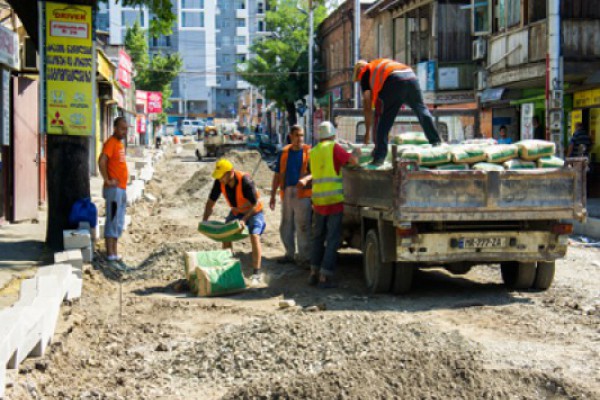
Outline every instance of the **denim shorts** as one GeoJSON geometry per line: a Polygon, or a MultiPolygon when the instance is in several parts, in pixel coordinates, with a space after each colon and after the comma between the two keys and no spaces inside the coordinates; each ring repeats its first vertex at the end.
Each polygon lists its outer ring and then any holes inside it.
{"type": "Polygon", "coordinates": [[[125,220],[127,202],[126,197],[126,190],[116,187],[108,187],[103,189],[103,196],[106,201],[106,219],[104,231],[104,238],[119,238],[123,231],[125,220]]]}
{"type": "MultiPolygon", "coordinates": [[[[264,231],[266,227],[266,221],[265,223],[264,212],[260,211],[248,219],[246,225],[248,228],[250,234],[261,235],[264,231]]],[[[237,215],[237,216],[230,212],[225,221],[226,222],[230,222],[234,220],[242,220],[244,216],[243,214],[237,215]]]]}

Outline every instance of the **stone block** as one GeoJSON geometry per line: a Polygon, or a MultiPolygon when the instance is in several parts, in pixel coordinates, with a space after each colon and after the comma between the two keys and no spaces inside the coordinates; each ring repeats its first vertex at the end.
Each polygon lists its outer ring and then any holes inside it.
{"type": "Polygon", "coordinates": [[[91,263],[93,260],[93,248],[91,245],[90,247],[86,247],[82,249],[81,250],[83,261],[86,263],[91,263]]]}
{"type": "Polygon", "coordinates": [[[97,240],[99,237],[99,232],[98,221],[96,221],[96,225],[95,227],[91,227],[91,225],[87,222],[80,222],[78,228],[80,230],[88,230],[90,233],[92,240],[97,240]]]}
{"type": "Polygon", "coordinates": [[[91,236],[88,230],[63,230],[63,241],[65,250],[79,249],[91,246],[91,236]]]}
{"type": "Polygon", "coordinates": [[[57,264],[67,264],[71,265],[73,269],[81,271],[83,267],[83,262],[84,262],[81,250],[69,250],[61,252],[54,254],[54,262],[57,264]]]}
{"type": "Polygon", "coordinates": [[[71,300],[80,298],[82,293],[82,287],[83,279],[80,278],[82,277],[77,277],[76,275],[72,275],[71,279],[69,283],[69,287],[67,293],[67,297],[66,295],[67,300],[71,300]]]}

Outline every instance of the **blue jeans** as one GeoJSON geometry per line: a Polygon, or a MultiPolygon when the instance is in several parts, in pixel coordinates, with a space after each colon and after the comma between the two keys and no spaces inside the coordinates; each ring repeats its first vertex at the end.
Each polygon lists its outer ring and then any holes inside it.
{"type": "Polygon", "coordinates": [[[376,133],[375,144],[376,144],[373,156],[374,160],[384,160],[388,151],[388,136],[400,108],[403,104],[407,104],[413,111],[417,117],[422,128],[427,138],[431,144],[439,144],[441,140],[434,123],[432,116],[424,102],[419,84],[416,79],[410,80],[404,80],[391,74],[386,80],[382,89],[378,96],[375,113],[374,129],[376,133]]]}
{"type": "Polygon", "coordinates": [[[311,269],[313,273],[319,273],[325,276],[334,276],[337,258],[337,252],[341,243],[342,225],[342,219],[343,213],[328,215],[323,215],[313,212],[312,229],[312,242],[311,269]]]}
{"type": "Polygon", "coordinates": [[[104,233],[104,238],[113,238],[118,239],[122,234],[125,222],[126,211],[127,203],[126,190],[118,187],[107,187],[103,189],[103,196],[106,201],[106,217],[104,233]]]}
{"type": "MultiPolygon", "coordinates": [[[[264,212],[260,211],[249,218],[246,225],[250,234],[258,235],[262,235],[266,227],[266,223],[264,217],[264,212]]],[[[242,214],[236,216],[231,211],[226,218],[225,222],[230,222],[234,220],[239,220],[243,219],[244,215],[242,214]]]]}

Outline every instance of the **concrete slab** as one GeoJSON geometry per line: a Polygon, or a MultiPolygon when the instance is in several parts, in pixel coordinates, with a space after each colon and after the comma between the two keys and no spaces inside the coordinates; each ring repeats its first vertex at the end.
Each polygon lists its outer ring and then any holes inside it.
{"type": "Polygon", "coordinates": [[[63,230],[63,242],[65,250],[81,249],[92,245],[90,232],[82,229],[76,230],[63,230]]]}
{"type": "Polygon", "coordinates": [[[84,261],[81,250],[67,250],[67,251],[56,253],[54,255],[54,262],[57,264],[69,264],[74,269],[82,270],[84,261]]]}

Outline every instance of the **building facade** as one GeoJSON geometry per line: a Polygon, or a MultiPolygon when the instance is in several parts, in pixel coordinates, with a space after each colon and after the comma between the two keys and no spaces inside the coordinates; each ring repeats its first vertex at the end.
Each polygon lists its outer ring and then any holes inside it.
{"type": "MultiPolygon", "coordinates": [[[[183,60],[183,71],[173,83],[172,108],[166,111],[171,115],[190,118],[211,116],[224,117],[234,117],[238,111],[237,101],[239,93],[250,86],[236,75],[236,65],[251,57],[250,46],[255,38],[266,34],[265,15],[268,8],[268,0],[173,0],[173,11],[178,16],[171,35],[148,39],[150,54],[179,52],[183,60]]],[[[110,32],[110,45],[122,45],[126,30],[137,21],[144,28],[148,28],[152,15],[144,8],[125,7],[113,0],[106,4],[101,3],[98,18],[98,28],[110,32]]]]}

